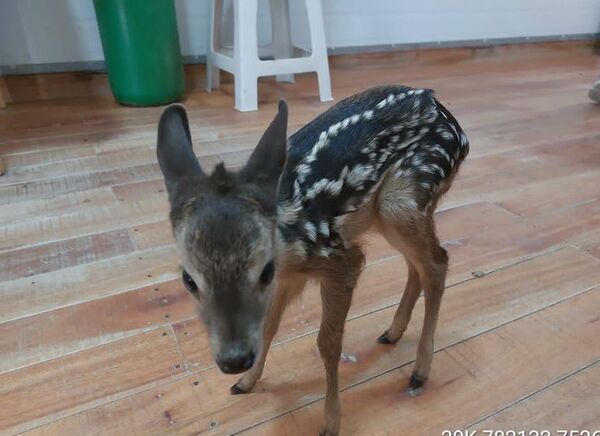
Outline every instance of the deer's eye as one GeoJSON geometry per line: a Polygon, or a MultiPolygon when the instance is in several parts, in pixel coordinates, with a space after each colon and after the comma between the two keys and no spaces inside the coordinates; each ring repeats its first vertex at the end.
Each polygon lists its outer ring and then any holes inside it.
{"type": "Polygon", "coordinates": [[[187,272],[187,271],[183,270],[182,275],[182,279],[185,286],[188,291],[194,294],[198,292],[198,288],[196,284],[192,278],[187,272]]]}
{"type": "Polygon", "coordinates": [[[267,285],[270,284],[273,279],[275,271],[275,266],[273,261],[269,261],[264,268],[262,272],[260,277],[260,281],[263,285],[267,285]]]}

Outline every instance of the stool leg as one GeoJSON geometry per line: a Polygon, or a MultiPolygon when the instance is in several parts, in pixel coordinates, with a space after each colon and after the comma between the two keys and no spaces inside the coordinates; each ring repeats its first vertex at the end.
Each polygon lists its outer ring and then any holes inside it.
{"type": "Polygon", "coordinates": [[[320,97],[321,102],[333,100],[331,89],[331,85],[324,28],[322,8],[320,0],[305,0],[310,30],[312,51],[312,56],[316,58],[317,62],[317,66],[316,70],[318,78],[320,97]]]}
{"type": "MultiPolygon", "coordinates": [[[[291,37],[290,21],[289,0],[270,0],[272,31],[272,45],[275,59],[288,59],[293,57],[293,47],[291,37]]],[[[276,76],[277,82],[289,82],[294,83],[294,74],[281,74],[276,76]]]]}
{"type": "Polygon", "coordinates": [[[235,71],[234,76],[235,86],[235,108],[241,111],[252,111],[258,109],[257,100],[258,63],[257,20],[257,0],[234,0],[234,55],[235,71]]]}
{"type": "Polygon", "coordinates": [[[221,45],[221,39],[220,35],[221,31],[220,25],[223,12],[223,0],[211,0],[211,9],[209,17],[210,22],[209,27],[210,28],[208,52],[206,58],[206,90],[210,92],[215,89],[220,87],[220,72],[219,68],[213,65],[212,58],[212,54],[216,52],[221,45]]]}

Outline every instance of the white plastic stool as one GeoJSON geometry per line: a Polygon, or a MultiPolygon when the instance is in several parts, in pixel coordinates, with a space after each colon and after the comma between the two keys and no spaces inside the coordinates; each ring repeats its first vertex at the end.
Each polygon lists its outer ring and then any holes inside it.
{"type": "Polygon", "coordinates": [[[310,56],[296,58],[292,57],[294,49],[291,40],[289,5],[288,0],[270,0],[272,31],[272,44],[267,48],[274,60],[260,60],[259,55],[257,28],[258,0],[232,0],[233,10],[233,50],[227,48],[222,42],[222,25],[224,0],[211,0],[210,38],[206,64],[206,82],[207,92],[219,86],[219,68],[234,74],[235,94],[235,108],[241,111],[250,111],[257,110],[257,85],[258,77],[276,75],[278,81],[293,81],[293,73],[313,72],[317,73],[321,101],[332,101],[330,78],[321,4],[321,0],[305,0],[312,47],[310,56]]]}

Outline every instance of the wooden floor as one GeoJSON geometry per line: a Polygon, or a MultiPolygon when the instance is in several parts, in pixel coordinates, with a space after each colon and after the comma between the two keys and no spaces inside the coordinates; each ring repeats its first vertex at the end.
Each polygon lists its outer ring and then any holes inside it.
{"type": "MultiPolygon", "coordinates": [[[[442,435],[443,430],[585,430],[600,430],[600,108],[587,100],[587,91],[597,72],[598,61],[590,46],[571,43],[340,57],[332,58],[332,79],[336,100],[375,84],[399,83],[436,89],[438,97],[452,110],[469,135],[472,152],[437,215],[440,236],[452,259],[438,330],[432,376],[422,396],[413,398],[404,393],[413,362],[423,310],[420,300],[407,334],[395,348],[374,342],[392,318],[406,275],[403,259],[378,237],[372,237],[368,261],[348,319],[341,370],[344,435],[442,435]]],[[[178,260],[167,221],[167,202],[154,151],[155,130],[160,108],[129,109],[112,103],[104,77],[56,77],[7,78],[14,102],[0,112],[0,154],[5,160],[7,172],[0,180],[0,434],[105,435],[232,434],[315,435],[321,422],[324,386],[322,366],[315,342],[320,314],[319,297],[313,285],[302,300],[288,312],[255,394],[231,397],[228,388],[236,378],[219,373],[209,355],[205,333],[178,278],[178,260]]],[[[210,95],[195,89],[188,98],[195,148],[206,167],[223,160],[230,165],[240,165],[273,115],[278,97],[289,99],[292,132],[329,106],[317,101],[314,76],[302,75],[294,85],[260,81],[260,112],[242,114],[233,110],[231,82],[210,95]]],[[[194,84],[203,78],[194,68],[189,73],[194,84]]]]}

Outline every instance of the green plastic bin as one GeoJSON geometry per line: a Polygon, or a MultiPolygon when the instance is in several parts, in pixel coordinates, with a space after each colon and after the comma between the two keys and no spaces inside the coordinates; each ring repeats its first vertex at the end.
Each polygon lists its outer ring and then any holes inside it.
{"type": "Polygon", "coordinates": [[[149,106],[165,104],[180,100],[184,93],[184,75],[178,35],[175,9],[173,0],[94,0],[95,11],[100,32],[111,89],[115,98],[119,103],[136,106],[149,106]]]}

